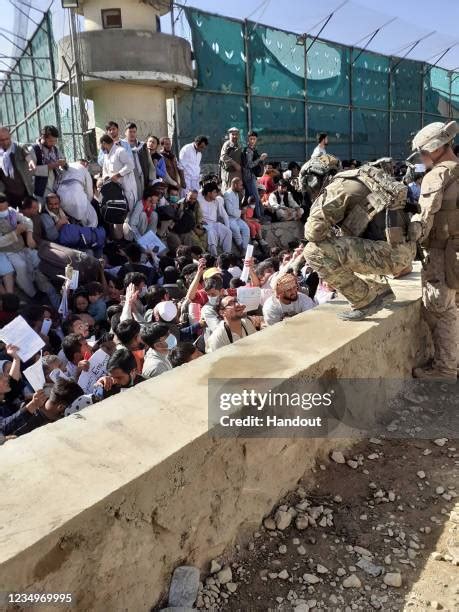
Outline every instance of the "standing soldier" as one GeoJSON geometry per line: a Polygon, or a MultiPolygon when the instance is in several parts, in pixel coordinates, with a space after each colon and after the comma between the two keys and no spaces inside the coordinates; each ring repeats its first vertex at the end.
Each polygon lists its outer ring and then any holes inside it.
{"type": "Polygon", "coordinates": [[[456,121],[447,123],[435,122],[424,127],[413,139],[413,149],[419,152],[426,167],[431,168],[422,181],[419,203],[422,211],[412,217],[409,232],[412,240],[419,240],[428,252],[422,275],[422,293],[424,317],[430,329],[434,346],[433,362],[424,367],[414,368],[413,377],[430,380],[457,380],[456,292],[459,288],[459,160],[453,153],[452,142],[459,129],[456,121]]]}
{"type": "MultiPolygon", "coordinates": [[[[351,310],[337,315],[344,320],[361,320],[383,308],[387,302],[395,298],[389,284],[370,279],[367,275],[399,275],[410,266],[416,250],[416,244],[407,240],[408,225],[404,211],[406,203],[407,187],[397,182],[381,168],[376,167],[376,163],[354,170],[338,173],[314,202],[305,227],[305,238],[309,241],[304,250],[304,259],[319,275],[321,279],[338,290],[350,302],[351,310]]],[[[386,160],[379,160],[382,166],[386,160]]]]}
{"type": "Polygon", "coordinates": [[[231,188],[231,182],[235,177],[242,179],[242,171],[241,164],[242,150],[239,143],[239,130],[235,127],[233,127],[228,130],[229,138],[222,146],[220,157],[220,162],[222,186],[222,192],[224,192],[231,188]]]}

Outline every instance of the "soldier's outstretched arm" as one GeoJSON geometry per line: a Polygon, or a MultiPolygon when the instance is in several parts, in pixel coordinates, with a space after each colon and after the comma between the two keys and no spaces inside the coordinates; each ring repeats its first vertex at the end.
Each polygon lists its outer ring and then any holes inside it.
{"type": "Polygon", "coordinates": [[[440,210],[442,203],[445,186],[448,182],[450,173],[446,167],[442,166],[438,166],[433,168],[424,178],[421,185],[421,192],[419,200],[419,204],[421,208],[421,212],[416,214],[411,218],[410,237],[417,240],[424,241],[428,237],[433,225],[435,213],[440,210]]]}

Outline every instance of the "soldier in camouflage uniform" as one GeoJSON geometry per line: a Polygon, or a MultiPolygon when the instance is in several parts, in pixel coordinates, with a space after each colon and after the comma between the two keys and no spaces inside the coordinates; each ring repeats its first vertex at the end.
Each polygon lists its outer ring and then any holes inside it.
{"type": "Polygon", "coordinates": [[[324,281],[338,290],[350,302],[351,310],[338,316],[345,320],[360,320],[384,307],[386,303],[395,297],[387,282],[379,282],[366,276],[371,275],[398,275],[412,263],[416,250],[416,243],[409,242],[406,237],[407,223],[404,211],[407,192],[406,186],[397,182],[383,170],[375,165],[367,165],[357,169],[339,173],[315,201],[305,227],[305,238],[309,241],[304,250],[305,259],[324,281]]]}
{"type": "Polygon", "coordinates": [[[312,202],[316,199],[319,194],[321,189],[326,181],[340,170],[341,164],[338,158],[328,154],[325,154],[318,157],[312,158],[303,164],[300,170],[298,181],[300,190],[303,197],[303,206],[306,220],[309,215],[312,202]]]}
{"type": "Polygon", "coordinates": [[[426,167],[431,168],[422,181],[420,203],[421,212],[412,217],[409,230],[412,240],[419,240],[427,251],[427,256],[422,273],[422,296],[424,317],[430,329],[434,346],[434,361],[424,367],[414,369],[413,374],[416,378],[435,380],[457,380],[457,322],[456,293],[459,288],[459,160],[453,153],[452,142],[459,129],[457,123],[453,121],[446,124],[435,122],[423,128],[413,139],[413,149],[419,152],[426,167]]]}

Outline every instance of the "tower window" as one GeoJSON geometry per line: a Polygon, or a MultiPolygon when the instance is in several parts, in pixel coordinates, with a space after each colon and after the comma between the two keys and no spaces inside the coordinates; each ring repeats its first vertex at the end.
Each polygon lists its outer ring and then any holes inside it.
{"type": "Polygon", "coordinates": [[[122,28],[121,9],[101,9],[102,22],[103,29],[122,28]]]}

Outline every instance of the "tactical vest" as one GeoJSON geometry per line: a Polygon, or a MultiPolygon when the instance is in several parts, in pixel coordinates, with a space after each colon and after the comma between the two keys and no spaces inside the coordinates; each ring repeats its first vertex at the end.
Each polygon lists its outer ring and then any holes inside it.
{"type": "Polygon", "coordinates": [[[428,248],[436,248],[445,250],[445,273],[446,283],[449,288],[453,290],[459,290],[459,163],[448,161],[450,162],[443,162],[437,166],[449,169],[452,175],[443,188],[443,197],[441,207],[439,211],[435,213],[433,225],[427,240],[424,245],[428,248]]]}
{"type": "MultiPolygon", "coordinates": [[[[407,220],[403,212],[406,205],[407,195],[407,187],[393,179],[382,170],[372,166],[364,166],[358,169],[342,172],[337,175],[337,178],[354,179],[366,186],[369,192],[362,204],[354,206],[346,216],[340,226],[342,231],[346,235],[361,236],[376,216],[385,214],[385,238],[392,245],[403,243],[406,239],[407,220]]],[[[384,239],[382,235],[379,239],[384,239]]]]}
{"type": "Polygon", "coordinates": [[[459,238],[459,165],[455,162],[443,162],[435,167],[444,167],[451,171],[452,175],[443,188],[443,198],[440,210],[434,214],[434,218],[433,225],[428,238],[425,244],[426,248],[436,248],[445,249],[449,239],[454,239],[459,238]]]}

